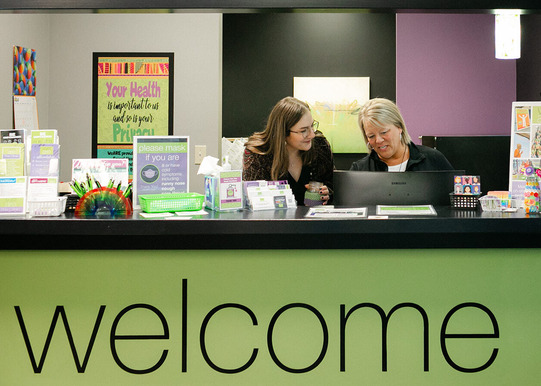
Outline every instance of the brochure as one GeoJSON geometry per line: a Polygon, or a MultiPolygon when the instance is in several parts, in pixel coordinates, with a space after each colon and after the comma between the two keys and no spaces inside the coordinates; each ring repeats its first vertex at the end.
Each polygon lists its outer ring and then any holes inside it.
{"type": "Polygon", "coordinates": [[[25,176],[25,145],[22,143],[0,143],[0,177],[11,176],[25,176]]]}
{"type": "Polygon", "coordinates": [[[25,143],[26,131],[25,129],[7,129],[5,130],[0,130],[0,142],[3,143],[25,143]]]}
{"type": "Polygon", "coordinates": [[[60,144],[31,144],[30,162],[29,175],[34,176],[43,176],[59,177],[60,144]]]}
{"type": "Polygon", "coordinates": [[[28,185],[27,198],[31,201],[35,201],[46,200],[54,198],[58,196],[58,177],[28,177],[28,185]]]}
{"type": "Polygon", "coordinates": [[[397,206],[377,205],[377,215],[381,216],[392,215],[412,216],[425,215],[437,215],[437,213],[432,205],[409,205],[397,206]]]}
{"type": "Polygon", "coordinates": [[[22,176],[16,176],[14,177],[6,177],[0,178],[0,215],[26,214],[26,177],[22,176]]]}
{"type": "Polygon", "coordinates": [[[31,144],[58,144],[59,142],[58,137],[57,130],[51,129],[46,130],[32,130],[30,137],[31,144]]]}
{"type": "Polygon", "coordinates": [[[324,218],[328,219],[332,218],[337,219],[362,218],[365,218],[367,215],[367,207],[355,208],[337,208],[331,207],[319,206],[317,207],[311,207],[308,213],[304,216],[307,218],[324,218]]]}

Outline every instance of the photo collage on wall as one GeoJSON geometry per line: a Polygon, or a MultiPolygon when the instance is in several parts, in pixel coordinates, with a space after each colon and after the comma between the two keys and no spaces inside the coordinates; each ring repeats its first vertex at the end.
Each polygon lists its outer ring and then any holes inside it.
{"type": "Polygon", "coordinates": [[[510,168],[509,189],[512,193],[513,197],[518,198],[523,196],[527,177],[536,175],[541,179],[541,102],[514,102],[512,108],[512,122],[510,168]]]}

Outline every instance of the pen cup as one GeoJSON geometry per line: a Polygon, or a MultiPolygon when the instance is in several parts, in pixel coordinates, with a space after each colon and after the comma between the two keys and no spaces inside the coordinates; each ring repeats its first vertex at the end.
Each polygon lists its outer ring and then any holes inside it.
{"type": "Polygon", "coordinates": [[[323,182],[311,181],[310,180],[308,188],[305,193],[304,200],[304,205],[307,206],[315,206],[320,205],[322,204],[321,197],[319,191],[319,189],[323,186],[323,182]]]}

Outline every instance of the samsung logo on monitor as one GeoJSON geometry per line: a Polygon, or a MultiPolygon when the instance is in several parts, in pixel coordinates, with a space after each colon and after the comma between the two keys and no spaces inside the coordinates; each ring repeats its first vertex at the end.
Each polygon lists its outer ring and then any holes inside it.
{"type": "Polygon", "coordinates": [[[399,182],[391,182],[391,185],[404,185],[408,184],[406,182],[402,182],[398,181],[399,182]]]}

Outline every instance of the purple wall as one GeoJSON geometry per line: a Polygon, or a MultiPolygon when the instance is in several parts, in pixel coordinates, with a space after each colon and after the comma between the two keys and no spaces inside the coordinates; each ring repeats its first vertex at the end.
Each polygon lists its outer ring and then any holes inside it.
{"type": "Polygon", "coordinates": [[[415,143],[420,143],[419,136],[424,135],[444,136],[457,135],[509,135],[511,122],[511,103],[516,100],[516,60],[497,60],[494,56],[494,15],[483,14],[397,14],[396,73],[396,101],[403,115],[409,132],[415,143]]]}

